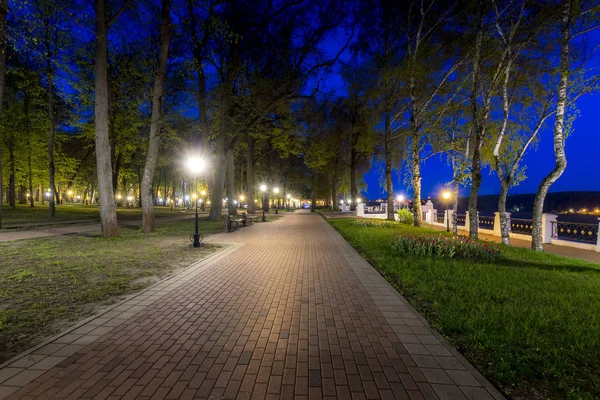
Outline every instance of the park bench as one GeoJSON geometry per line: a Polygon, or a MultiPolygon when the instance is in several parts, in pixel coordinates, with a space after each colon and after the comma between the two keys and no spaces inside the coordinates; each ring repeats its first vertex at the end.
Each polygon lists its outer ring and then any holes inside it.
{"type": "Polygon", "coordinates": [[[233,215],[228,215],[227,219],[226,220],[226,228],[227,232],[232,232],[239,229],[239,228],[243,221],[243,219],[237,216],[233,215]]]}
{"type": "Polygon", "coordinates": [[[244,213],[242,215],[242,225],[244,226],[248,226],[255,222],[256,222],[257,216],[255,215],[244,213]]]}

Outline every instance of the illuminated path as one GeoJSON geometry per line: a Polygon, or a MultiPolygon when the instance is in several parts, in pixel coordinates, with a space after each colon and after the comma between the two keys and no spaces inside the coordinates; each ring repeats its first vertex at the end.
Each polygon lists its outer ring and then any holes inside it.
{"type": "Polygon", "coordinates": [[[258,224],[231,234],[212,236],[210,242],[232,245],[178,274],[34,350],[0,371],[0,396],[12,398],[99,398],[330,399],[479,399],[502,398],[453,348],[442,340],[389,284],[364,261],[320,216],[301,211],[268,224],[258,224]]]}

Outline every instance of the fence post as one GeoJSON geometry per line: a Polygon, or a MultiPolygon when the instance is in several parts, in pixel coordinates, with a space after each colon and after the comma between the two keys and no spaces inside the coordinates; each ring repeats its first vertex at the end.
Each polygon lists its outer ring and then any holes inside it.
{"type": "Polygon", "coordinates": [[[596,252],[599,252],[600,254],[600,218],[598,218],[599,222],[599,228],[597,234],[596,252]]]}
{"type": "Polygon", "coordinates": [[[494,215],[494,222],[492,234],[495,236],[501,236],[500,221],[500,214],[499,212],[495,212],[494,215]]]}
{"type": "MultiPolygon", "coordinates": [[[[494,216],[495,214],[494,221],[494,226],[492,234],[496,236],[501,236],[501,232],[500,213],[495,211],[494,216]]],[[[511,213],[509,212],[505,212],[506,217],[507,219],[507,223],[509,232],[510,234],[510,219],[511,213]]]]}
{"type": "Polygon", "coordinates": [[[465,215],[465,224],[464,229],[466,232],[470,232],[470,219],[468,209],[465,215]]]}
{"type": "Polygon", "coordinates": [[[364,215],[364,208],[365,204],[364,203],[360,203],[358,204],[357,205],[357,216],[359,217],[363,217],[364,215]]]}
{"type": "Polygon", "coordinates": [[[549,214],[544,213],[542,216],[542,225],[543,243],[552,244],[552,224],[557,222],[557,214],[549,214]]]}

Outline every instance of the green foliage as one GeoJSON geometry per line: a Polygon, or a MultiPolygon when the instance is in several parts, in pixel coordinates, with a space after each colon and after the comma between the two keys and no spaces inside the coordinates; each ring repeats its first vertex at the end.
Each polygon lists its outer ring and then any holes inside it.
{"type": "Polygon", "coordinates": [[[353,225],[355,225],[361,227],[374,227],[385,228],[394,227],[398,224],[395,222],[377,219],[367,218],[362,218],[353,221],[353,225]]]}
{"type": "Polygon", "coordinates": [[[406,209],[401,209],[397,211],[398,218],[398,222],[402,224],[407,224],[412,225],[414,220],[414,218],[413,213],[406,209]]]}
{"type": "Polygon", "coordinates": [[[16,269],[13,274],[8,277],[8,279],[13,281],[20,282],[21,282],[28,279],[28,278],[35,277],[36,273],[34,271],[27,269],[16,269]]]}
{"type": "Polygon", "coordinates": [[[419,256],[425,256],[444,259],[461,258],[469,260],[477,260],[492,261],[498,258],[500,254],[500,249],[498,245],[491,243],[475,240],[462,236],[457,236],[451,237],[444,235],[397,235],[393,240],[391,245],[397,252],[419,256]]]}

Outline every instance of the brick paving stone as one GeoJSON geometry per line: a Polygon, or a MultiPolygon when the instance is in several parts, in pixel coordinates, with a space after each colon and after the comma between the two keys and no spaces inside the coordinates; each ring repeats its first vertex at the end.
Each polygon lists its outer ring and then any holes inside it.
{"type": "Polygon", "coordinates": [[[0,369],[0,377],[14,386],[0,386],[0,398],[20,399],[56,396],[75,398],[83,397],[156,399],[166,398],[285,399],[386,399],[502,398],[488,383],[468,372],[466,363],[408,304],[391,286],[318,215],[300,211],[268,224],[257,224],[230,234],[213,235],[206,242],[229,244],[224,250],[118,305],[33,352],[13,362],[13,366],[0,369]]]}

